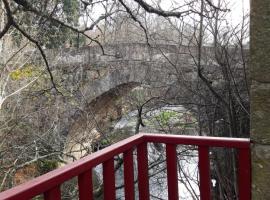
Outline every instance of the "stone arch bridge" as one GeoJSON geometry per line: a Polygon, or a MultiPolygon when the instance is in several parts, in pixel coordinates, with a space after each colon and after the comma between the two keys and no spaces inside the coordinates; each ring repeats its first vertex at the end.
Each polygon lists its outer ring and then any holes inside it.
{"type": "MultiPolygon", "coordinates": [[[[76,107],[66,106],[62,114],[61,131],[68,135],[68,141],[71,146],[67,147],[70,151],[75,143],[81,143],[77,140],[92,140],[96,132],[89,134],[89,130],[96,130],[97,126],[103,126],[102,122],[109,120],[108,113],[118,113],[117,109],[111,107],[116,100],[138,86],[157,88],[167,88],[172,87],[180,76],[191,82],[197,78],[197,69],[195,65],[198,51],[197,47],[193,47],[170,45],[156,45],[150,46],[146,44],[136,43],[124,43],[120,44],[103,45],[104,53],[99,46],[92,46],[75,49],[48,50],[46,53],[53,73],[58,74],[61,78],[62,85],[75,97],[80,100],[76,107]],[[95,125],[89,123],[89,119],[95,121],[95,125]]],[[[203,52],[205,60],[203,63],[207,70],[214,73],[216,66],[215,62],[207,62],[212,60],[213,52],[212,48],[208,47],[204,47],[203,52]]]]}
{"type": "MultiPolygon", "coordinates": [[[[81,89],[81,90],[89,101],[118,86],[133,83],[147,85],[157,87],[172,83],[175,79],[176,67],[184,73],[186,77],[193,77],[195,68],[192,56],[196,56],[198,51],[196,47],[185,47],[187,46],[178,47],[174,45],[156,45],[151,47],[146,44],[134,43],[126,43],[122,44],[104,45],[104,56],[100,47],[98,46],[83,47],[78,49],[71,49],[51,50],[47,52],[48,57],[53,70],[59,70],[63,72],[63,76],[65,76],[69,79],[70,83],[81,81],[88,82],[81,89]]],[[[210,47],[208,50],[211,51],[210,47]]]]}

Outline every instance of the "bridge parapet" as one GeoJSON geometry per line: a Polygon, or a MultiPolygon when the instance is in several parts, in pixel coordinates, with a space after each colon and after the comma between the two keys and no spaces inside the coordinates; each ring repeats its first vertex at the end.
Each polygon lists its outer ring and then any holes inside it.
{"type": "Polygon", "coordinates": [[[71,48],[56,50],[58,49],[49,50],[46,52],[48,56],[50,62],[52,66],[56,67],[80,65],[100,65],[121,60],[138,61],[143,61],[147,62],[158,61],[164,60],[164,56],[171,58],[181,55],[181,56],[196,55],[197,47],[193,47],[181,46],[181,49],[175,45],[160,45],[150,46],[146,44],[138,43],[122,43],[120,44],[109,44],[103,46],[103,53],[101,47],[97,46],[90,46],[78,48],[71,48]]]}

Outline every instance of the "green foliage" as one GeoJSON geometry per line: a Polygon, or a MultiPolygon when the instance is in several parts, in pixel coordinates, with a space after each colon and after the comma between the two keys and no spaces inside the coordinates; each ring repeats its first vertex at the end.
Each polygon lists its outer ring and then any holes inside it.
{"type": "MultiPolygon", "coordinates": [[[[17,14],[19,23],[21,27],[27,27],[27,31],[33,38],[37,39],[42,46],[46,46],[46,48],[61,48],[67,45],[72,47],[81,45],[85,43],[85,38],[81,36],[79,38],[78,34],[54,21],[48,20],[45,18],[38,18],[30,13],[19,10],[18,9],[17,14]]],[[[76,27],[78,26],[80,9],[80,0],[57,0],[48,1],[28,0],[31,5],[43,13],[51,16],[71,26],[76,27]],[[51,10],[54,6],[56,8],[53,13],[51,10]]],[[[20,46],[23,36],[19,31],[15,30],[11,32],[13,42],[18,46],[20,46]]]]}
{"type": "Polygon", "coordinates": [[[163,126],[168,126],[170,120],[173,118],[177,117],[177,112],[173,111],[162,111],[159,115],[154,118],[163,126]]]}
{"type": "Polygon", "coordinates": [[[41,160],[37,162],[37,164],[38,170],[40,174],[44,174],[57,168],[58,166],[58,161],[56,160],[49,160],[45,159],[47,160],[41,160]]]}
{"type": "MultiPolygon", "coordinates": [[[[73,46],[78,46],[84,43],[85,41],[84,37],[79,37],[78,34],[67,28],[63,26],[59,26],[59,24],[52,21],[51,22],[47,22],[47,24],[43,26],[41,31],[47,33],[45,38],[44,36],[43,43],[47,45],[45,46],[48,48],[60,48],[66,46],[64,45],[73,46]]],[[[75,27],[78,25],[79,13],[80,5],[78,1],[79,0],[62,0],[60,4],[62,5],[62,10],[63,15],[61,20],[70,25],[75,27]]]]}
{"type": "Polygon", "coordinates": [[[79,4],[78,0],[64,0],[62,1],[63,5],[63,12],[65,13],[67,22],[70,23],[74,24],[72,25],[77,25],[78,21],[79,13],[79,4]]]}
{"type": "Polygon", "coordinates": [[[102,139],[100,142],[101,145],[104,146],[108,146],[112,143],[107,139],[102,139]]]}
{"type": "MultiPolygon", "coordinates": [[[[45,43],[47,48],[57,48],[62,47],[67,44],[69,46],[80,46],[80,45],[85,43],[85,39],[84,37],[80,37],[78,34],[67,28],[54,23],[55,22],[50,22],[50,24],[48,24],[49,28],[49,34],[47,34],[46,42],[43,43],[45,43]]],[[[61,19],[67,22],[66,23],[71,25],[72,26],[78,26],[79,15],[80,5],[78,0],[61,0],[63,12],[64,18],[65,19],[61,19]]]]}
{"type": "MultiPolygon", "coordinates": [[[[45,35],[47,36],[43,38],[43,42],[48,49],[57,48],[62,48],[66,46],[75,47],[83,45],[85,42],[85,38],[81,36],[78,37],[78,34],[69,29],[65,27],[57,27],[54,25],[47,25],[52,27],[48,30],[48,32],[50,34],[45,35]]],[[[54,23],[49,23],[52,24],[54,23]]]]}

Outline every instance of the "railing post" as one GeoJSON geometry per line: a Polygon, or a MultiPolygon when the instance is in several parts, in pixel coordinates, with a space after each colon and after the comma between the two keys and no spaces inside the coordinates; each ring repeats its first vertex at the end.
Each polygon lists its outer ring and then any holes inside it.
{"type": "Polygon", "coordinates": [[[149,200],[149,186],[148,167],[148,162],[147,147],[147,143],[142,143],[137,146],[137,152],[138,170],[138,180],[139,198],[141,200],[149,200]]]}
{"type": "Polygon", "coordinates": [[[103,178],[104,196],[104,200],[115,200],[116,196],[115,189],[115,182],[114,165],[114,158],[111,158],[103,163],[103,178]]]}
{"type": "Polygon", "coordinates": [[[44,199],[47,200],[61,200],[61,193],[60,186],[57,186],[49,190],[44,193],[44,199]]]}
{"type": "Polygon", "coordinates": [[[167,175],[168,193],[168,199],[171,200],[177,200],[179,199],[178,194],[178,182],[177,163],[176,144],[166,144],[166,153],[167,171],[167,175]]]}
{"type": "Polygon", "coordinates": [[[92,174],[92,169],[88,170],[90,171],[84,172],[85,173],[79,175],[78,178],[79,194],[79,199],[82,200],[92,200],[93,198],[92,174]]]}
{"type": "Polygon", "coordinates": [[[239,149],[238,152],[239,160],[238,175],[238,179],[239,187],[238,185],[239,191],[239,200],[250,200],[251,198],[251,166],[250,153],[250,149],[246,148],[244,149],[239,149]]]}
{"type": "Polygon", "coordinates": [[[200,146],[198,147],[199,153],[199,168],[200,186],[200,199],[203,200],[210,200],[211,198],[211,194],[210,196],[211,190],[210,183],[211,185],[210,178],[210,169],[209,152],[209,148],[206,146],[200,146]]]}
{"type": "Polygon", "coordinates": [[[133,200],[135,199],[134,184],[134,174],[133,157],[133,149],[129,149],[128,151],[124,152],[123,156],[124,162],[124,176],[125,194],[125,199],[128,200],[133,200]]]}

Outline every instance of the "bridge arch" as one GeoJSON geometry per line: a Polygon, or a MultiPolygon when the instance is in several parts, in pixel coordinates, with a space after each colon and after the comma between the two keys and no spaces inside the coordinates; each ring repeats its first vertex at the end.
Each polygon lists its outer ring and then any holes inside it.
{"type": "Polygon", "coordinates": [[[70,159],[66,159],[71,161],[75,158],[78,159],[91,152],[91,143],[103,134],[103,130],[107,128],[109,123],[122,117],[122,109],[117,103],[120,99],[126,95],[133,89],[141,85],[141,83],[137,82],[127,82],[119,85],[103,93],[90,101],[84,105],[83,109],[76,114],[75,120],[70,126],[67,136],[65,144],[65,154],[71,155],[70,159]]]}

